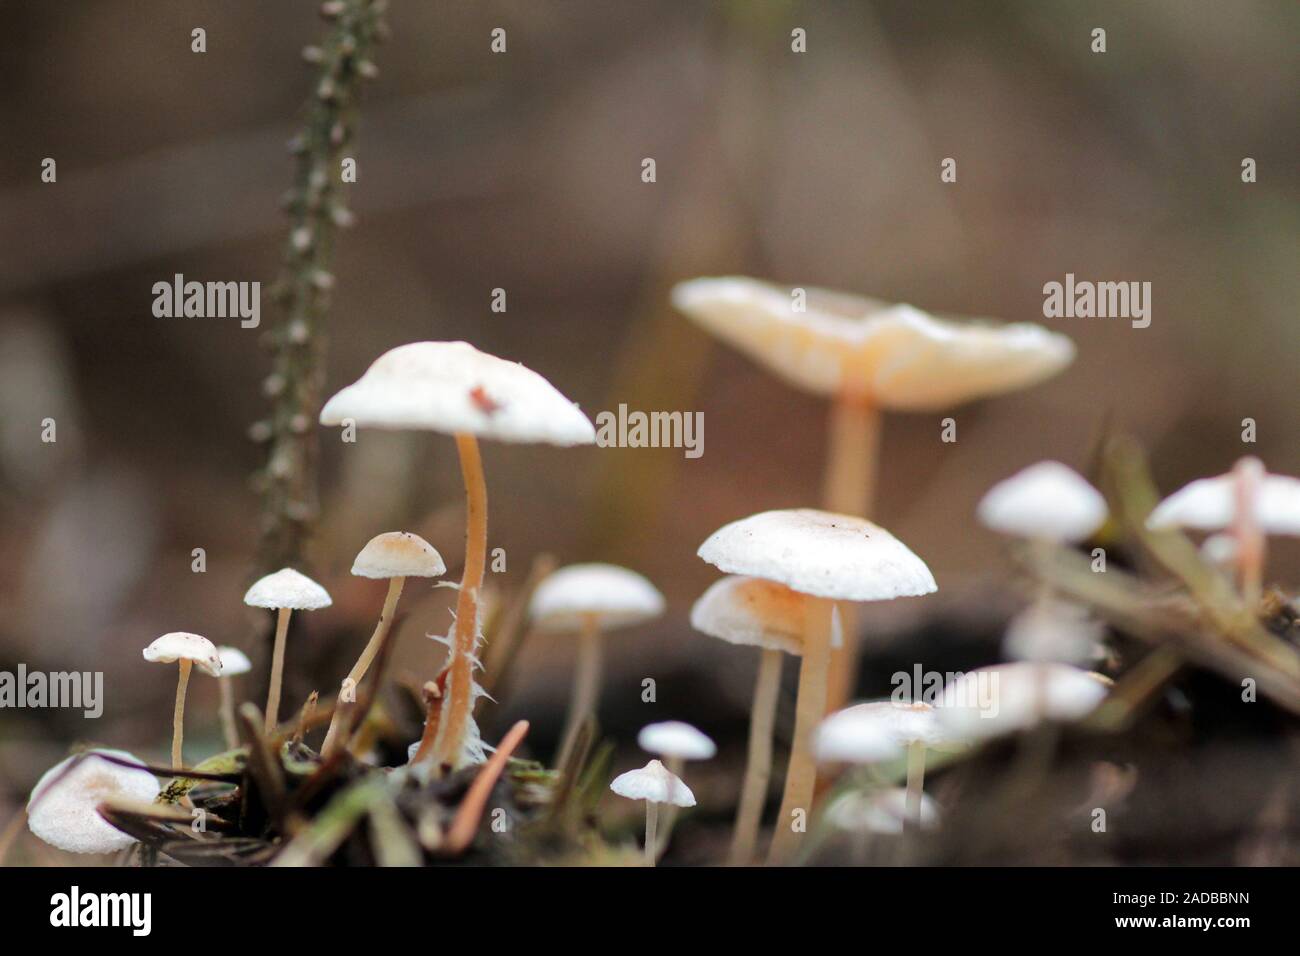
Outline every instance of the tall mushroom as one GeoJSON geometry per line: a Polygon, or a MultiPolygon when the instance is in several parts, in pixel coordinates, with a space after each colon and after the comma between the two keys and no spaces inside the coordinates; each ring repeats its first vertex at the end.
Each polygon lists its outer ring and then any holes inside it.
{"type": "Polygon", "coordinates": [[[342,684],[321,752],[323,756],[329,756],[337,743],[343,722],[343,704],[348,693],[354,692],[381,648],[391,627],[397,604],[407,577],[439,577],[446,571],[442,557],[428,542],[418,535],[408,532],[388,532],[373,537],[357,555],[351,570],[352,575],[378,580],[387,579],[389,585],[378,623],[370,639],[342,684]]]}
{"type": "Polygon", "coordinates": [[[245,605],[278,611],[267,703],[264,719],[264,732],[270,735],[277,725],[282,683],[286,638],[292,610],[314,610],[330,606],[332,601],[327,591],[313,580],[290,568],[285,568],[257,580],[244,595],[245,605]]]}
{"type": "Polygon", "coordinates": [[[604,632],[634,625],[659,617],[664,611],[664,598],[648,579],[637,573],[611,564],[586,563],[567,566],[552,573],[537,586],[530,603],[530,617],[539,631],[551,633],[578,633],[578,647],[568,712],[556,761],[556,767],[566,766],[583,722],[595,714],[601,679],[601,636],[604,632]]]}
{"type": "Polygon", "coordinates": [[[644,767],[621,774],[610,783],[611,791],[628,799],[646,801],[645,843],[644,850],[646,866],[654,866],[659,856],[659,841],[657,827],[660,804],[667,804],[677,807],[693,807],[696,802],[693,794],[687,786],[658,760],[651,760],[644,767]]]}
{"type": "Polygon", "coordinates": [[[174,709],[171,763],[172,768],[182,768],[183,718],[187,688],[192,666],[197,665],[201,671],[215,677],[221,676],[221,662],[216,648],[206,637],[186,632],[172,632],[159,637],[143,650],[143,656],[146,661],[164,663],[180,663],[174,709]]]}
{"type": "Polygon", "coordinates": [[[813,598],[807,614],[796,710],[796,722],[783,799],[770,855],[775,860],[786,860],[801,836],[791,824],[796,808],[810,813],[817,772],[812,752],[812,734],[826,711],[827,676],[835,601],[865,602],[934,593],[936,584],[926,564],[888,531],[861,518],[807,509],[768,511],[725,525],[704,542],[698,553],[701,558],[726,572],[773,580],[813,598]]]}
{"type": "Polygon", "coordinates": [[[235,722],[233,678],[251,671],[252,666],[248,657],[239,649],[228,646],[221,646],[217,648],[221,669],[218,677],[220,697],[219,709],[224,739],[228,748],[232,749],[238,746],[239,740],[235,722]]]}
{"type": "Polygon", "coordinates": [[[27,824],[32,833],[45,842],[57,848],[74,853],[97,854],[116,852],[137,842],[135,838],[110,825],[96,810],[108,798],[120,797],[140,801],[151,801],[158,795],[159,785],[152,773],[99,758],[105,756],[138,763],[144,763],[128,752],[109,749],[97,749],[68,757],[51,768],[41,777],[31,792],[27,806],[27,824]]]}
{"type": "Polygon", "coordinates": [[[1154,529],[1185,528],[1206,531],[1229,531],[1232,538],[1231,560],[1236,564],[1243,599],[1253,611],[1258,605],[1262,591],[1262,579],[1266,553],[1266,535],[1300,536],[1300,478],[1268,473],[1258,458],[1246,457],[1239,460],[1230,473],[1215,477],[1195,480],[1159,503],[1148,518],[1148,526],[1154,529]]]}
{"type": "Polygon", "coordinates": [[[747,865],[752,861],[770,780],[773,736],[782,665],[782,653],[801,656],[810,597],[775,582],[746,576],[728,576],[712,584],[691,608],[691,625],[698,631],[733,644],[756,646],[761,651],[751,708],[747,760],[729,856],[731,865],[747,865]]]}
{"type": "MultiPolygon", "coordinates": [[[[867,517],[873,514],[881,411],[940,411],[974,400],[1035,385],[1057,374],[1072,361],[1076,350],[1068,338],[1031,323],[998,324],[985,321],[938,317],[912,307],[816,288],[795,289],[745,277],[699,278],[675,286],[671,298],[680,311],[790,384],[831,399],[828,452],[822,505],[829,511],[867,517]]],[[[846,617],[845,649],[833,655],[829,708],[836,711],[849,699],[857,652],[857,638],[850,615],[846,617]]]]}
{"type": "Polygon", "coordinates": [[[334,395],[321,410],[320,423],[397,430],[431,430],[456,437],[467,501],[465,566],[460,586],[447,667],[447,691],[431,701],[424,734],[413,760],[457,767],[467,761],[466,744],[472,724],[472,708],[477,695],[473,674],[480,634],[479,596],[486,568],[487,532],[487,495],[478,442],[479,437],[514,443],[545,443],[562,446],[593,444],[596,430],[588,418],[545,379],[525,367],[482,352],[465,342],[419,342],[397,347],[377,358],[359,380],[334,395]]]}

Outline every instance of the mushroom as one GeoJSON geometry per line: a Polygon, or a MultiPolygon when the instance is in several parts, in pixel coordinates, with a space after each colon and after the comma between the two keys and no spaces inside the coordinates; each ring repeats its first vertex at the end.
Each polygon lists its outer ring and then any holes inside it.
{"type": "Polygon", "coordinates": [[[389,585],[378,623],[369,641],[342,684],[321,752],[323,757],[331,754],[342,726],[345,695],[359,684],[382,646],[390,629],[397,604],[407,577],[439,577],[447,570],[442,557],[428,542],[418,535],[408,532],[388,532],[373,537],[357,555],[351,570],[352,575],[373,579],[387,579],[389,585]]]}
{"type": "Polygon", "coordinates": [[[771,773],[772,741],[780,682],[783,653],[801,656],[811,598],[775,582],[753,577],[732,575],[713,583],[693,606],[690,623],[698,631],[733,644],[755,646],[762,649],[751,707],[747,760],[729,857],[731,865],[747,865],[752,861],[771,773]]]}
{"type": "Polygon", "coordinates": [[[699,557],[728,573],[743,574],[775,581],[813,598],[808,607],[796,708],[796,725],[781,808],[770,856],[784,860],[800,836],[789,824],[796,807],[809,812],[815,788],[816,768],[812,753],[812,734],[826,711],[827,675],[836,601],[873,601],[927,594],[936,590],[934,579],[924,562],[886,530],[861,518],[807,509],[768,511],[728,524],[709,537],[699,549],[699,557]]]}
{"type": "Polygon", "coordinates": [[[836,828],[851,832],[891,835],[901,834],[907,827],[918,826],[922,829],[932,829],[938,825],[939,815],[938,804],[929,796],[922,794],[918,809],[914,812],[908,805],[910,793],[903,787],[889,787],[867,793],[853,791],[843,794],[829,803],[823,817],[836,828]]]}
{"type": "Polygon", "coordinates": [[[218,678],[223,670],[217,649],[206,637],[186,632],[170,632],[159,637],[143,650],[143,656],[146,661],[164,663],[179,663],[179,673],[175,700],[171,757],[171,767],[182,768],[183,718],[187,686],[193,664],[197,665],[201,671],[218,678]]]}
{"type": "Polygon", "coordinates": [[[68,852],[96,854],[116,852],[137,842],[135,838],[110,825],[96,810],[108,798],[117,797],[150,802],[158,796],[159,786],[153,774],[147,771],[96,758],[106,756],[136,763],[144,763],[131,753],[110,749],[97,749],[68,757],[51,768],[39,779],[32,791],[27,806],[27,823],[32,833],[48,844],[68,852]]]}
{"type": "MultiPolygon", "coordinates": [[[[985,397],[1032,386],[1057,374],[1072,362],[1076,350],[1068,338],[1031,323],[1002,324],[934,316],[916,308],[822,289],[804,288],[804,310],[797,310],[794,289],[744,277],[699,278],[677,285],[671,294],[676,308],[793,386],[831,399],[829,442],[822,504],[828,511],[871,517],[882,410],[937,411],[985,397]]],[[[833,654],[829,710],[839,709],[848,699],[857,656],[857,636],[850,615],[846,615],[847,645],[833,654]]]]}
{"type": "MultiPolygon", "coordinates": [[[[642,728],[637,737],[638,744],[643,750],[664,758],[668,770],[679,778],[684,778],[684,765],[687,760],[710,760],[716,755],[717,747],[713,740],[690,724],[680,721],[666,721],[649,724],[642,728]]],[[[658,852],[662,853],[669,841],[676,818],[675,808],[670,807],[659,838],[658,852]]]]}
{"type": "Polygon", "coordinates": [[[638,624],[660,616],[664,609],[664,597],[644,576],[611,564],[585,563],[560,568],[540,582],[532,596],[529,614],[539,631],[550,633],[577,633],[579,637],[575,679],[572,686],[568,713],[556,762],[557,767],[565,766],[575,745],[580,728],[588,718],[594,717],[601,679],[601,632],[638,624]]]}
{"type": "Polygon", "coordinates": [[[855,705],[832,714],[818,728],[815,739],[816,758],[823,762],[852,763],[874,763],[907,752],[906,803],[909,819],[916,827],[921,825],[924,778],[927,748],[947,746],[950,742],[936,720],[934,707],[926,702],[877,701],[855,705]]]}
{"type": "Polygon", "coordinates": [[[349,419],[358,426],[398,430],[430,430],[455,435],[468,504],[465,561],[450,646],[446,693],[432,701],[415,761],[432,760],[438,765],[458,766],[467,761],[466,745],[472,725],[472,708],[477,695],[473,674],[480,635],[479,598],[486,564],[487,494],[477,438],[482,437],[508,442],[545,443],[562,446],[593,444],[596,430],[588,418],[541,376],[521,365],[481,352],[465,342],[418,342],[394,348],[377,359],[357,382],[341,390],[326,403],[319,418],[323,425],[340,425],[349,419]]]}
{"type": "Polygon", "coordinates": [[[244,603],[249,606],[277,610],[277,619],[267,703],[264,719],[264,732],[269,735],[277,725],[280,700],[286,637],[292,610],[314,610],[330,606],[332,601],[327,591],[314,581],[292,568],[283,568],[256,581],[245,594],[244,603]]]}
{"type": "Polygon", "coordinates": [[[1066,664],[1050,662],[1017,662],[976,669],[965,673],[945,686],[937,713],[939,724],[950,739],[973,742],[1027,729],[1048,721],[1075,721],[1092,712],[1108,694],[1109,682],[1105,677],[1066,664]]]}
{"type": "Polygon", "coordinates": [[[622,773],[611,782],[610,788],[614,793],[629,799],[646,801],[645,854],[646,865],[654,867],[659,853],[657,830],[658,817],[660,804],[669,804],[675,807],[690,807],[696,804],[694,795],[686,785],[657,759],[652,759],[642,768],[622,773]]]}
{"type": "Polygon", "coordinates": [[[220,714],[224,737],[227,747],[232,749],[238,746],[239,741],[235,721],[234,708],[233,677],[248,673],[251,669],[251,661],[240,649],[221,645],[217,649],[221,667],[219,676],[220,704],[220,714]]]}
{"type": "Polygon", "coordinates": [[[1108,653],[1102,642],[1105,627],[1083,607],[1071,602],[1046,597],[1038,600],[1011,619],[1002,644],[1004,653],[1010,658],[1025,661],[1051,661],[1079,665],[1105,659],[1108,653]]]}
{"type": "Polygon", "coordinates": [[[1257,608],[1262,592],[1262,577],[1266,554],[1266,535],[1300,536],[1300,478],[1268,473],[1258,458],[1244,457],[1238,461],[1230,473],[1215,477],[1195,480],[1159,503],[1148,518],[1148,527],[1158,530],[1178,527],[1207,531],[1230,531],[1235,548],[1232,558],[1236,564],[1243,598],[1250,608],[1257,608]]]}

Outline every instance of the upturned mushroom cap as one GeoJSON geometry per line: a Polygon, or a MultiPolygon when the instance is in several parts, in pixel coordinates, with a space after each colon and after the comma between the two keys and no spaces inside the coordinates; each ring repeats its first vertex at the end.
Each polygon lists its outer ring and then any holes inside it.
{"type": "Polygon", "coordinates": [[[642,728],[637,737],[638,744],[643,750],[662,756],[680,758],[684,760],[708,760],[715,756],[717,749],[713,740],[693,726],[681,721],[655,722],[642,728]]]}
{"type": "Polygon", "coordinates": [[[802,654],[809,597],[773,581],[732,574],[713,583],[692,607],[690,620],[692,627],[705,634],[739,645],[749,645],[781,651],[797,656],[802,654]]]}
{"type": "MultiPolygon", "coordinates": [[[[1215,531],[1227,528],[1233,524],[1237,507],[1237,476],[1231,472],[1220,476],[1195,480],[1160,502],[1148,518],[1148,526],[1154,530],[1179,527],[1205,531],[1215,531]]],[[[1300,478],[1265,473],[1261,477],[1255,499],[1255,521],[1265,533],[1275,535],[1300,536],[1300,478]]]]}
{"type": "Polygon", "coordinates": [[[711,535],[697,551],[700,558],[728,573],[746,575],[776,581],[802,593],[835,600],[870,601],[933,593],[938,587],[924,562],[886,530],[862,518],[809,509],[767,511],[728,524],[711,535]]]}
{"type": "Polygon", "coordinates": [[[979,398],[1034,385],[1059,372],[1072,362],[1076,350],[1068,338],[1031,323],[1008,324],[939,318],[907,305],[890,305],[876,300],[807,287],[806,311],[795,312],[791,289],[744,277],[698,278],[675,286],[672,297],[676,307],[706,329],[794,385],[817,394],[861,393],[885,408],[904,410],[937,410],[979,398]]]}
{"type": "Polygon", "coordinates": [[[818,760],[829,763],[871,763],[897,756],[910,744],[916,742],[931,747],[945,746],[950,741],[936,719],[935,708],[924,702],[875,701],[851,706],[829,716],[817,728],[813,749],[818,760]]]}
{"type": "Polygon", "coordinates": [[[326,403],[319,418],[323,425],[337,425],[350,418],[360,427],[429,430],[450,434],[465,433],[506,442],[539,443],[567,446],[595,443],[595,428],[585,414],[541,376],[518,363],[509,362],[460,342],[418,342],[400,346],[381,355],[357,381],[341,390],[326,403]]]}
{"type": "Polygon", "coordinates": [[[174,663],[182,659],[189,660],[202,671],[210,676],[216,677],[222,675],[222,662],[216,646],[206,638],[189,632],[170,632],[159,637],[143,650],[143,658],[148,662],[174,663]]]}
{"type": "Polygon", "coordinates": [[[48,844],[74,853],[110,853],[123,849],[136,842],[135,838],[113,827],[97,813],[98,805],[109,798],[118,797],[143,801],[152,801],[159,792],[158,782],[150,772],[108,762],[91,755],[99,753],[139,763],[139,758],[122,750],[101,749],[69,757],[54,766],[43,775],[32,790],[27,808],[28,826],[32,833],[48,844]],[[68,769],[75,760],[76,766],[68,769]]]}
{"type": "Polygon", "coordinates": [[[1026,729],[1044,721],[1075,721],[1092,712],[1108,693],[1108,683],[1101,676],[1066,664],[1037,662],[1016,662],[977,669],[966,673],[945,687],[941,706],[937,708],[940,726],[955,739],[977,740],[1026,729]]]}
{"type": "Polygon", "coordinates": [[[1085,540],[1105,522],[1108,511],[1104,497],[1077,472],[1058,462],[1044,461],[1026,468],[993,486],[979,503],[977,513],[981,522],[995,531],[1023,538],[1073,543],[1085,540]]]}
{"type": "Polygon", "coordinates": [[[228,646],[219,646],[217,650],[221,666],[220,676],[234,677],[249,672],[252,668],[251,661],[240,649],[228,646]]]}
{"type": "Polygon", "coordinates": [[[567,566],[552,573],[537,586],[530,603],[530,616],[540,631],[555,633],[578,631],[587,615],[596,616],[601,630],[610,630],[634,625],[660,616],[664,609],[664,596],[643,576],[625,568],[609,564],[586,563],[567,566]]]}
{"type": "Polygon", "coordinates": [[[424,538],[409,532],[386,532],[378,535],[371,539],[356,556],[351,571],[353,575],[374,579],[388,579],[396,577],[436,577],[442,575],[446,569],[444,561],[438,552],[424,538]]]}
{"type": "MultiPolygon", "coordinates": [[[[851,791],[832,801],[825,810],[825,820],[844,831],[886,834],[899,834],[904,831],[907,819],[907,789],[900,787],[892,787],[868,793],[851,791]]],[[[922,829],[933,829],[939,822],[938,804],[927,795],[921,794],[919,823],[922,829]]]]}
{"type": "Polygon", "coordinates": [[[258,580],[249,588],[244,597],[244,604],[251,606],[272,609],[314,610],[330,606],[332,601],[327,591],[320,584],[291,568],[284,568],[258,580]]]}
{"type": "Polygon", "coordinates": [[[684,782],[656,759],[650,761],[642,768],[622,773],[611,782],[610,788],[614,793],[629,799],[672,804],[679,807],[690,807],[696,804],[694,795],[684,782]]]}

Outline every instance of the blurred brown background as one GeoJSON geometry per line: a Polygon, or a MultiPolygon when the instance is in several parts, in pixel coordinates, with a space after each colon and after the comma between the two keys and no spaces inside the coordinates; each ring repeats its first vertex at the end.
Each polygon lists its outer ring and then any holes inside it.
{"type": "MultiPolygon", "coordinates": [[[[817,504],[826,409],[709,340],[666,306],[671,282],[697,275],[738,273],[851,290],[939,311],[1043,322],[1078,342],[1077,363],[1045,387],[956,410],[958,443],[940,443],[939,415],[887,418],[878,518],[931,564],[942,591],[933,599],[864,616],[883,635],[950,608],[982,607],[1008,576],[996,538],[973,522],[974,502],[998,478],[1047,456],[1082,468],[1104,423],[1140,437],[1166,492],[1253,449],[1275,472],[1300,473],[1297,400],[1297,6],[1291,0],[1100,2],[413,2],[397,2],[363,108],[351,202],[360,222],[338,242],[327,392],[350,382],[382,351],[410,340],[461,338],[541,372],[585,409],[704,410],[705,456],[687,461],[680,451],[486,446],[492,546],[507,549],[506,587],[518,585],[534,555],[622,562],[650,576],[670,599],[662,622],[611,637],[607,729],[623,737],[650,719],[687,715],[716,730],[742,726],[754,661],[689,631],[687,609],[715,575],[693,552],[716,526],[764,508],[817,504]],[[1154,321],[1142,331],[1119,319],[1042,319],[1042,286],[1070,272],[1082,279],[1151,281],[1154,321]],[[661,678],[660,705],[638,705],[640,677],[661,678]],[[1241,445],[1241,420],[1258,420],[1258,445],[1241,445]],[[489,52],[492,28],[507,29],[508,53],[489,52]],[[944,157],[958,160],[958,183],[939,182],[944,157]],[[792,28],[807,29],[808,53],[790,52],[792,28]],[[1108,53],[1092,54],[1089,32],[1106,28],[1108,53]],[[641,183],[641,158],[656,158],[658,182],[641,183]],[[1241,183],[1242,158],[1258,161],[1258,183],[1241,183]],[[508,290],[507,313],[489,311],[494,287],[508,290]]],[[[0,801],[21,802],[35,777],[77,741],[105,742],[162,758],[175,671],[142,662],[139,650],[160,633],[181,628],[248,649],[261,670],[260,620],[241,604],[258,521],[248,477],[260,459],[244,432],[266,407],[259,386],[269,366],[257,334],[230,320],[153,318],[151,284],[166,279],[273,281],[286,231],[276,204],[293,171],[283,144],[296,130],[312,79],[298,52],[324,32],[313,2],[7,2],[0,45],[0,406],[0,669],[104,670],[105,716],[92,722],[71,711],[0,711],[0,801]],[[58,420],[58,444],[40,443],[40,420],[58,420]],[[58,183],[40,183],[42,158],[58,160],[58,183]],[[207,54],[189,52],[193,27],[207,29],[207,54]],[[206,548],[208,573],[190,572],[192,548],[206,548]]],[[[308,569],[335,594],[336,608],[302,616],[290,643],[286,710],[336,685],[373,625],[383,586],[346,575],[359,546],[382,529],[421,530],[460,573],[462,500],[452,441],[442,437],[364,433],[347,448],[323,433],[325,520],[308,569]]],[[[530,713],[552,735],[568,685],[566,642],[527,644],[510,701],[480,707],[490,737],[502,713],[530,713]]],[[[398,672],[430,675],[441,651],[418,635],[447,631],[446,594],[408,586],[398,672]]],[[[198,756],[217,747],[213,682],[194,679],[186,751],[198,756]]],[[[1272,576],[1296,578],[1300,548],[1282,542],[1273,552],[1272,576]]],[[[263,330],[278,316],[264,295],[263,330]]]]}

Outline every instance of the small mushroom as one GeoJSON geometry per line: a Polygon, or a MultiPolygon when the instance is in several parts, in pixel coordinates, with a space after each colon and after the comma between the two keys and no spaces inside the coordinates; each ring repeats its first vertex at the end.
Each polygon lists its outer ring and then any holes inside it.
{"type": "Polygon", "coordinates": [[[753,577],[732,575],[712,584],[691,608],[691,625],[698,631],[733,644],[755,646],[762,650],[751,707],[747,760],[729,857],[731,865],[747,865],[752,861],[771,773],[773,735],[782,666],[782,653],[801,656],[810,603],[814,599],[775,582],[753,577]]]}
{"type": "Polygon", "coordinates": [[[1238,461],[1230,473],[1211,478],[1198,479],[1161,501],[1148,518],[1148,526],[1153,529],[1185,528],[1206,531],[1230,531],[1235,546],[1235,559],[1243,598],[1250,608],[1257,608],[1262,592],[1262,580],[1268,535],[1300,536],[1300,478],[1268,473],[1258,458],[1244,457],[1238,461]]]}
{"type": "Polygon", "coordinates": [[[646,801],[645,854],[646,865],[654,866],[658,856],[658,842],[657,828],[660,803],[682,808],[694,806],[696,802],[693,794],[687,786],[658,760],[652,759],[642,768],[622,773],[611,782],[610,788],[614,793],[629,799],[646,801]]]}
{"type": "Polygon", "coordinates": [[[935,580],[923,561],[886,530],[861,518],[807,509],[764,512],[726,525],[707,539],[697,552],[701,558],[726,572],[770,579],[816,599],[809,605],[796,708],[796,722],[783,799],[770,854],[776,861],[787,858],[802,835],[790,825],[796,808],[810,813],[817,772],[812,750],[812,732],[825,715],[829,658],[836,601],[865,602],[928,594],[936,590],[935,580]]]}
{"type": "Polygon", "coordinates": [[[1078,720],[1095,710],[1109,692],[1109,681],[1100,675],[1062,663],[1016,662],[975,669],[965,673],[945,686],[936,714],[941,728],[954,741],[975,742],[1031,728],[1041,723],[1078,720]]]}
{"type": "Polygon", "coordinates": [[[890,787],[867,793],[851,791],[829,802],[823,817],[836,828],[850,832],[895,835],[901,834],[906,828],[916,826],[924,830],[933,829],[938,825],[939,815],[938,804],[924,793],[915,812],[908,805],[910,793],[903,787],[890,787]]]}
{"type": "Polygon", "coordinates": [[[355,690],[383,645],[391,626],[397,604],[407,577],[437,577],[445,573],[446,567],[440,554],[424,538],[409,532],[387,532],[372,538],[357,555],[351,570],[352,575],[373,579],[387,579],[389,585],[378,623],[360,656],[343,682],[321,752],[326,758],[334,751],[343,720],[343,703],[348,690],[355,690]]]}
{"type": "Polygon", "coordinates": [[[557,767],[566,766],[583,722],[594,716],[601,682],[601,636],[603,632],[635,625],[660,616],[664,609],[664,597],[645,577],[627,569],[609,564],[588,563],[571,565],[557,570],[542,581],[534,591],[530,604],[530,616],[539,631],[551,633],[578,633],[579,641],[568,713],[556,762],[557,767]]]}
{"type": "Polygon", "coordinates": [[[850,763],[874,763],[906,752],[907,762],[906,788],[908,817],[915,825],[920,826],[927,748],[950,746],[950,741],[936,720],[934,706],[924,702],[877,701],[855,705],[837,712],[826,719],[817,730],[815,744],[816,758],[823,762],[850,763]]]}
{"type": "MultiPolygon", "coordinates": [[[[638,734],[637,741],[641,749],[664,758],[667,769],[678,778],[684,778],[684,765],[687,760],[697,761],[710,760],[716,755],[717,747],[713,740],[690,724],[680,721],[666,721],[645,725],[638,734]]],[[[662,828],[657,851],[660,855],[667,847],[676,819],[675,808],[670,808],[662,828]]]]}
{"type": "Polygon", "coordinates": [[[39,779],[32,791],[27,806],[27,823],[32,833],[49,845],[74,853],[97,854],[116,852],[135,843],[136,839],[112,826],[97,813],[98,806],[109,798],[118,797],[151,802],[159,793],[158,782],[151,772],[99,759],[97,754],[137,763],[144,763],[125,750],[97,749],[68,757],[51,768],[39,779]]]}
{"type": "Polygon", "coordinates": [[[192,666],[197,665],[203,673],[219,678],[222,670],[222,664],[216,647],[206,637],[186,632],[172,632],[159,637],[143,650],[143,656],[146,661],[164,663],[179,663],[179,673],[175,700],[171,757],[171,767],[182,768],[183,718],[187,688],[192,666]]]}
{"type": "MultiPolygon", "coordinates": [[[[673,304],[687,316],[795,387],[830,398],[829,443],[822,504],[828,511],[872,517],[882,410],[935,411],[1038,384],[1062,371],[1074,358],[1075,348],[1068,338],[1031,323],[1010,324],[936,316],[910,306],[804,286],[803,309],[797,311],[794,289],[744,277],[696,278],[673,288],[673,304]]],[[[833,653],[829,710],[840,709],[850,696],[857,651],[851,609],[847,609],[845,650],[833,653]]]]}
{"type": "Polygon", "coordinates": [[[1105,630],[1104,625],[1078,604],[1050,597],[1042,597],[1014,616],[1008,625],[1002,645],[1004,653],[1012,659],[1026,661],[1051,661],[1079,665],[1103,660],[1109,655],[1102,641],[1105,630]]]}
{"type": "Polygon", "coordinates": [[[220,674],[218,678],[220,695],[220,714],[225,742],[228,748],[232,749],[238,746],[239,740],[235,721],[233,683],[233,678],[251,671],[251,661],[240,649],[228,646],[217,647],[221,668],[220,674]]]}
{"type": "Polygon", "coordinates": [[[319,416],[323,425],[339,425],[350,419],[358,426],[395,430],[426,430],[455,435],[466,494],[466,549],[448,665],[447,692],[430,705],[423,735],[412,762],[433,761],[435,765],[461,766],[476,748],[466,746],[473,732],[473,705],[479,694],[473,675],[480,634],[480,593],[486,569],[487,539],[487,494],[478,441],[480,437],[515,443],[545,443],[560,446],[593,444],[597,435],[590,420],[543,377],[523,366],[485,353],[464,342],[418,342],[397,347],[381,355],[358,380],[328,399],[319,416]]]}
{"type": "Polygon", "coordinates": [[[277,610],[277,619],[267,703],[264,721],[264,732],[269,735],[277,727],[280,701],[286,638],[292,610],[314,610],[330,606],[332,601],[327,591],[314,581],[292,568],[284,568],[257,580],[244,595],[244,603],[249,606],[277,610]]]}

